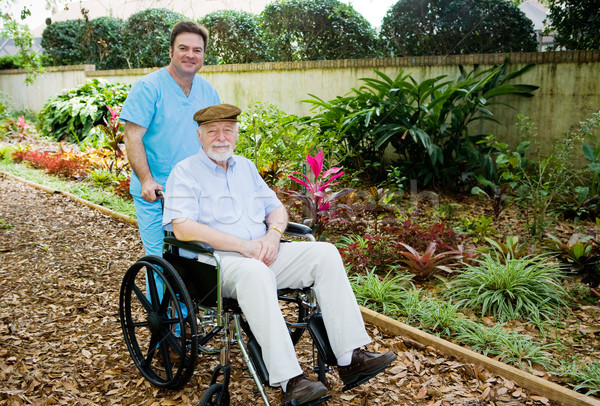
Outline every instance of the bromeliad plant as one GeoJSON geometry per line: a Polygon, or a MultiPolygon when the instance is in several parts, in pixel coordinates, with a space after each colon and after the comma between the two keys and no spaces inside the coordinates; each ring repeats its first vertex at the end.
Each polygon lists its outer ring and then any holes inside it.
{"type": "Polygon", "coordinates": [[[415,274],[417,278],[425,279],[429,278],[439,271],[443,271],[451,274],[452,270],[447,264],[455,263],[462,259],[462,252],[458,250],[449,250],[435,254],[437,244],[434,242],[430,243],[423,256],[416,250],[407,244],[400,242],[399,244],[403,246],[406,251],[400,251],[399,254],[401,257],[400,261],[407,267],[409,271],[415,274]]]}
{"type": "Polygon", "coordinates": [[[557,237],[549,233],[546,233],[548,240],[545,245],[559,260],[563,269],[577,274],[581,276],[583,282],[594,288],[600,285],[600,248],[598,236],[589,235],[578,233],[573,234],[567,242],[563,242],[557,237]]]}
{"type": "Polygon", "coordinates": [[[341,216],[343,212],[349,210],[348,206],[338,202],[339,199],[355,191],[350,188],[345,188],[333,193],[331,187],[339,183],[334,181],[343,175],[342,167],[333,167],[323,172],[323,150],[322,150],[313,157],[308,153],[306,160],[311,169],[314,179],[314,181],[303,173],[304,181],[292,175],[287,175],[290,179],[306,188],[306,194],[296,191],[288,193],[291,197],[299,200],[307,206],[311,217],[309,219],[315,238],[320,239],[328,223],[336,221],[345,221],[341,216]]]}

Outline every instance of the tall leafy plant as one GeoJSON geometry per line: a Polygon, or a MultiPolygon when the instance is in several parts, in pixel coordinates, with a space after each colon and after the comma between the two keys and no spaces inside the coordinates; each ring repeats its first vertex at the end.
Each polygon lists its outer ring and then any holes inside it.
{"type": "Polygon", "coordinates": [[[471,171],[480,171],[489,176],[492,167],[484,146],[477,143],[484,138],[485,134],[471,134],[469,130],[471,124],[479,120],[497,121],[489,107],[502,102],[502,96],[532,97],[537,86],[508,83],[530,69],[531,64],[509,74],[507,64],[481,71],[474,70],[467,73],[461,66],[459,77],[453,81],[444,75],[424,80],[420,83],[402,71],[394,79],[376,70],[377,78],[363,78],[364,85],[345,96],[327,102],[311,95],[313,99],[306,100],[319,113],[311,119],[325,130],[336,131],[347,152],[344,162],[355,168],[363,168],[366,162],[382,162],[384,152],[389,145],[393,146],[399,157],[397,166],[411,179],[415,179],[424,185],[434,182],[450,187],[460,185],[471,171]]]}
{"type": "Polygon", "coordinates": [[[110,114],[107,106],[122,105],[126,99],[130,86],[125,84],[110,84],[104,80],[94,79],[77,88],[68,90],[54,97],[48,99],[39,115],[38,123],[40,134],[50,138],[55,141],[65,141],[73,143],[78,143],[84,140],[92,128],[98,125],[104,124],[103,117],[110,114]]]}
{"type": "Polygon", "coordinates": [[[323,171],[323,150],[322,150],[313,157],[308,154],[306,160],[312,171],[313,179],[303,174],[304,181],[292,175],[287,176],[292,180],[297,183],[306,188],[306,194],[299,192],[293,192],[289,193],[290,197],[300,200],[307,208],[311,216],[310,220],[314,235],[319,240],[328,223],[335,221],[344,221],[340,216],[343,211],[350,209],[346,205],[339,203],[339,199],[353,192],[353,189],[347,188],[342,189],[333,193],[331,187],[340,182],[333,182],[344,174],[341,167],[334,167],[327,170],[323,171]]]}

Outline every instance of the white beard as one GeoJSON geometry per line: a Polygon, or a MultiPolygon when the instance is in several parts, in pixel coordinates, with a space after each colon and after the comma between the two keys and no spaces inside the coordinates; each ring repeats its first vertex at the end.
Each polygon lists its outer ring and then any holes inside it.
{"type": "Polygon", "coordinates": [[[218,143],[214,142],[216,143],[211,144],[206,152],[207,156],[211,159],[218,162],[223,162],[228,160],[233,154],[233,146],[229,143],[218,143]],[[227,151],[217,152],[213,150],[213,146],[218,146],[220,147],[225,146],[229,147],[227,151]]]}

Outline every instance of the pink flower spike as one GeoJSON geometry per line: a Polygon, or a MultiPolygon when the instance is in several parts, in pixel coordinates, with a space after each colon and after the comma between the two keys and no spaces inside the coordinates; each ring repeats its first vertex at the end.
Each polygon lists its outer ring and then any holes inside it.
{"type": "Polygon", "coordinates": [[[20,128],[25,129],[26,127],[24,116],[19,116],[18,118],[19,126],[20,128]]]}
{"type": "Polygon", "coordinates": [[[316,154],[314,158],[307,154],[307,162],[310,166],[314,176],[317,178],[321,172],[322,168],[323,160],[323,151],[321,148],[321,151],[317,154],[316,154]]]}
{"type": "Polygon", "coordinates": [[[110,106],[106,105],[106,106],[108,110],[111,114],[111,121],[115,121],[114,120],[117,116],[118,118],[118,114],[116,109],[112,110],[110,106]]]}

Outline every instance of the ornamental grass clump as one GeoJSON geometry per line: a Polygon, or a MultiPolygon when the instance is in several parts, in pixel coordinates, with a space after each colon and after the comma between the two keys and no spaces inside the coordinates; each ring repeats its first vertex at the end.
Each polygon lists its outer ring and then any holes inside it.
{"type": "Polygon", "coordinates": [[[489,252],[482,255],[471,264],[466,264],[464,270],[448,283],[448,288],[445,292],[445,296],[456,302],[462,307],[479,313],[483,316],[493,316],[500,322],[520,319],[538,322],[542,319],[555,320],[558,314],[562,313],[566,305],[567,294],[561,283],[562,273],[557,263],[548,261],[548,255],[534,255],[516,259],[509,255],[501,258],[497,252],[489,252]]]}
{"type": "Polygon", "coordinates": [[[352,286],[358,303],[361,305],[384,314],[391,315],[397,314],[406,296],[406,286],[412,286],[411,280],[412,276],[409,274],[404,274],[398,273],[392,277],[394,270],[387,273],[384,277],[380,278],[376,273],[376,267],[364,274],[356,273],[349,277],[352,286]]]}

